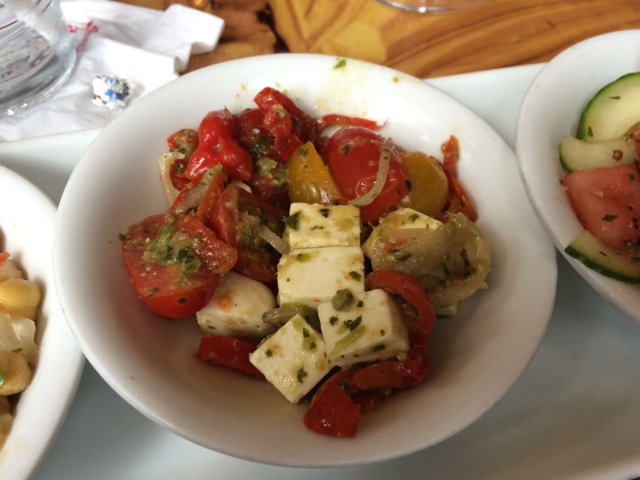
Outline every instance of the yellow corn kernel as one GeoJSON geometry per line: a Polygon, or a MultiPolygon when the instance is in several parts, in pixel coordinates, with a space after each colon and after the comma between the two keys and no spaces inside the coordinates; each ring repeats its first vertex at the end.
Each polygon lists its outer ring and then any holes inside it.
{"type": "Polygon", "coordinates": [[[31,380],[32,375],[32,371],[25,357],[20,353],[3,350],[0,353],[0,395],[5,396],[16,394],[24,390],[31,380]]]}
{"type": "Polygon", "coordinates": [[[35,321],[38,308],[42,295],[39,286],[35,283],[24,279],[12,278],[0,283],[0,312],[5,312],[9,314],[13,317],[25,317],[35,321]]]}

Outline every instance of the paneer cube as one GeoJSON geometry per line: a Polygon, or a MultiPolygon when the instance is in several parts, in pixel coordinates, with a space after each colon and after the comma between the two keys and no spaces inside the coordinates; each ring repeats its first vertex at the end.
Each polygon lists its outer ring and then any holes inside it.
{"type": "Polygon", "coordinates": [[[230,271],[220,278],[214,294],[210,301],[195,315],[202,332],[228,336],[261,338],[274,330],[274,326],[262,321],[262,314],[277,307],[275,295],[267,286],[260,282],[247,277],[234,271],[230,271]]]}
{"type": "Polygon", "coordinates": [[[343,300],[325,303],[317,307],[323,336],[327,345],[327,352],[330,362],[343,368],[358,363],[389,359],[409,351],[409,342],[406,329],[392,298],[384,290],[376,289],[356,295],[348,303],[343,300]]]}
{"type": "Polygon", "coordinates": [[[293,250],[281,257],[278,267],[278,300],[280,305],[291,304],[303,304],[315,309],[319,304],[329,301],[339,290],[348,289],[358,294],[364,291],[364,256],[360,247],[319,247],[293,250]]]}
{"type": "Polygon", "coordinates": [[[326,345],[321,335],[310,326],[301,315],[295,315],[282,327],[269,337],[265,339],[249,357],[251,363],[264,374],[265,378],[285,396],[291,403],[296,403],[306,395],[316,384],[322,380],[332,367],[326,356],[326,345]]]}
{"type": "Polygon", "coordinates": [[[290,216],[287,222],[286,235],[291,249],[337,246],[360,246],[360,214],[358,208],[350,205],[328,206],[319,204],[293,203],[290,208],[290,216]]]}

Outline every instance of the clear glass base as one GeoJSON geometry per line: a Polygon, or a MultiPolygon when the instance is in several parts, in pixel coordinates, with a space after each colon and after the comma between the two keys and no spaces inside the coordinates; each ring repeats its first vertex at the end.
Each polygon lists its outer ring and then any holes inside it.
{"type": "Polygon", "coordinates": [[[70,53],[66,53],[64,57],[61,57],[57,54],[53,55],[37,72],[22,82],[13,85],[5,90],[0,89],[0,116],[11,116],[40,103],[48,98],[62,86],[71,75],[74,69],[76,58],[75,49],[70,53]]]}
{"type": "Polygon", "coordinates": [[[397,8],[418,13],[442,13],[455,11],[467,8],[481,4],[485,0],[378,0],[380,3],[397,8]]]}

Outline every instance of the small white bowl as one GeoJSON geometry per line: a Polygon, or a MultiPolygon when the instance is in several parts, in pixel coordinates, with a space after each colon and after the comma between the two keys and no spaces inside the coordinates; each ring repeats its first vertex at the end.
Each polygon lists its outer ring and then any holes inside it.
{"type": "Polygon", "coordinates": [[[582,277],[604,298],[621,312],[640,325],[640,287],[614,280],[598,273],[564,253],[564,249],[582,229],[572,209],[560,182],[562,170],[558,155],[558,148],[562,135],[575,135],[580,115],[589,100],[604,86],[625,74],[640,70],[640,30],[627,30],[597,36],[570,47],[551,60],[535,78],[525,96],[519,115],[517,127],[516,150],[521,171],[530,200],[557,248],[582,277]]]}
{"type": "Polygon", "coordinates": [[[80,349],[66,323],[59,305],[52,270],[52,247],[56,209],[51,200],[32,184],[8,168],[0,165],[0,246],[11,254],[11,258],[17,261],[28,279],[37,282],[43,291],[43,299],[36,326],[36,341],[39,346],[39,355],[31,383],[20,397],[13,426],[4,446],[0,452],[0,478],[7,479],[28,478],[33,474],[56,436],[74,397],[84,362],[80,349]]]}
{"type": "Polygon", "coordinates": [[[465,428],[494,405],[520,376],[537,349],[549,319],[555,295],[556,265],[554,249],[531,209],[522,188],[514,153],[484,121],[453,99],[424,82],[393,70],[350,59],[343,65],[333,56],[285,54],[251,58],[220,64],[186,75],[135,102],[98,136],[73,173],[60,203],[54,252],[55,274],[63,308],[87,358],[101,375],[125,400],[151,419],[194,442],[223,453],[263,463],[303,467],[353,465],[393,458],[426,448],[465,428]],[[493,247],[494,261],[488,288],[464,304],[459,316],[442,321],[434,337],[430,377],[420,387],[396,395],[373,413],[363,416],[356,439],[328,438],[308,431],[302,422],[307,403],[290,405],[274,387],[241,374],[201,363],[194,356],[201,335],[194,319],[166,320],[151,313],[135,296],[121,259],[119,235],[131,224],[166,209],[166,201],[158,176],[157,158],[166,150],[165,138],[184,127],[196,128],[206,112],[226,107],[235,112],[253,106],[252,97],[266,85],[281,89],[307,111],[315,115],[334,112],[388,122],[382,132],[407,149],[419,149],[440,157],[440,145],[453,133],[461,141],[460,177],[478,204],[481,225],[493,247]]]}

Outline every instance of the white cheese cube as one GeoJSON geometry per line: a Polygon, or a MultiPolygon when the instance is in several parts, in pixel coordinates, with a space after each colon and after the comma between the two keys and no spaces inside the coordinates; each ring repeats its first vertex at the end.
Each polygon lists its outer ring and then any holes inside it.
{"type": "Polygon", "coordinates": [[[264,374],[265,378],[285,396],[291,403],[296,403],[308,393],[332,368],[326,354],[326,345],[321,335],[317,332],[300,315],[296,315],[272,335],[265,339],[249,357],[251,363],[264,374]]]}
{"type": "Polygon", "coordinates": [[[329,301],[339,290],[350,289],[355,295],[364,291],[364,256],[360,247],[323,247],[293,250],[281,257],[278,267],[278,300],[280,305],[291,304],[303,304],[315,309],[319,304],[329,301]]]}
{"type": "Polygon", "coordinates": [[[286,235],[291,249],[337,246],[360,246],[360,213],[357,207],[350,205],[328,206],[319,204],[293,203],[290,207],[290,216],[287,224],[286,235]]]}
{"type": "Polygon", "coordinates": [[[409,351],[409,342],[406,329],[392,298],[384,290],[378,289],[365,292],[355,297],[350,305],[342,304],[337,308],[330,302],[319,305],[318,312],[323,336],[327,345],[328,358],[333,364],[345,367],[358,363],[389,359],[409,351]]]}
{"type": "Polygon", "coordinates": [[[230,271],[223,276],[219,278],[217,287],[212,298],[196,315],[199,326],[203,332],[227,336],[244,337],[263,337],[274,330],[275,326],[262,322],[262,314],[277,307],[275,295],[267,286],[260,282],[249,278],[234,271],[230,271]]]}

